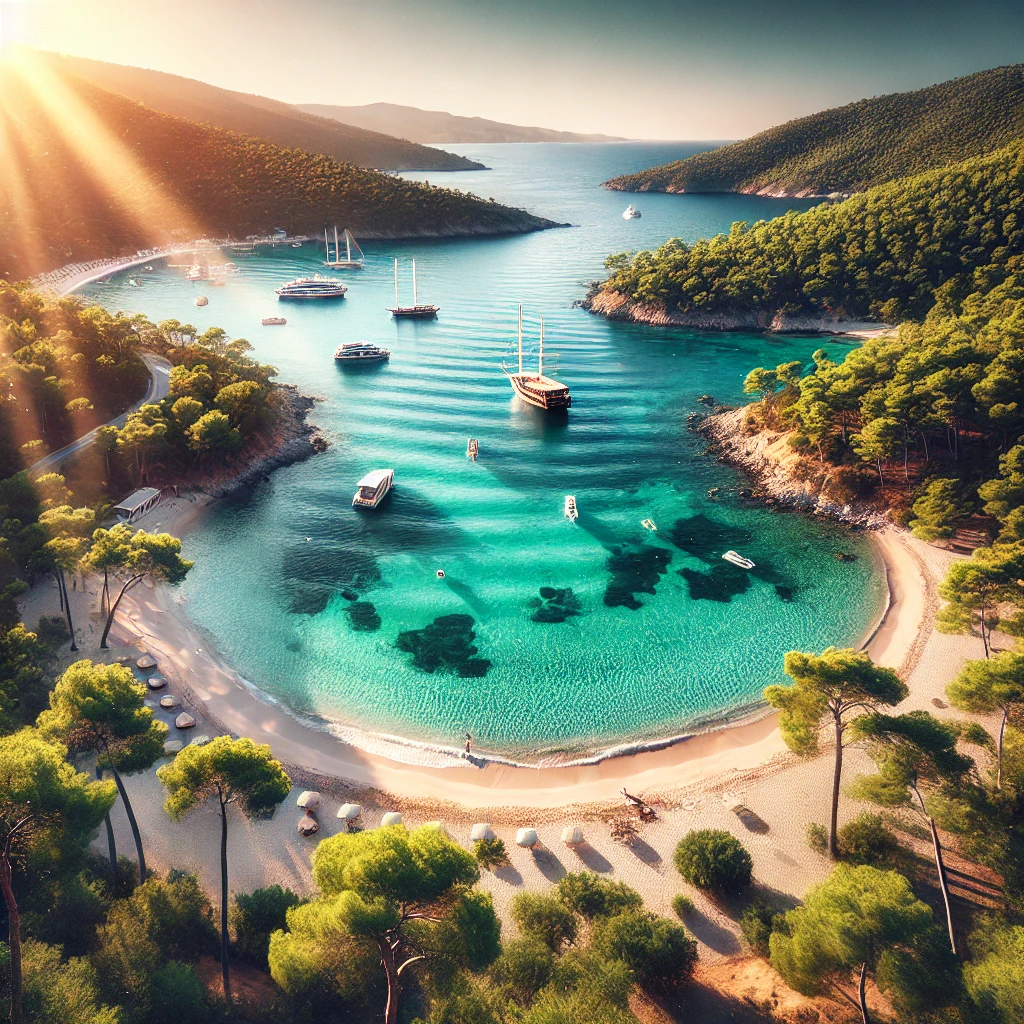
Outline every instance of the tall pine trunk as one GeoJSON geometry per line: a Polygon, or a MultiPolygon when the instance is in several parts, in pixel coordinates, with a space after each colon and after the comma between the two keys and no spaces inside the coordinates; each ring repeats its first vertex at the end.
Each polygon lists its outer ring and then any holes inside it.
{"type": "Polygon", "coordinates": [[[862,1024],[870,1024],[870,1020],[866,1002],[866,986],[867,962],[865,961],[861,967],[858,986],[858,1000],[862,1018],[862,1024]]]}
{"type": "Polygon", "coordinates": [[[125,593],[142,579],[142,575],[135,575],[125,582],[120,591],[117,598],[110,609],[107,618],[101,638],[100,645],[100,649],[107,649],[107,639],[114,620],[117,609],[125,593]]]}
{"type": "MultiPolygon", "coordinates": [[[[105,823],[108,845],[108,850],[111,867],[112,877],[116,882],[117,872],[117,861],[116,842],[109,813],[109,811],[105,817],[105,823]]],[[[102,780],[102,770],[97,762],[95,770],[96,780],[102,780]]]]}
{"type": "Polygon", "coordinates": [[[382,940],[378,940],[378,944],[381,954],[381,959],[386,973],[388,990],[385,1014],[385,1024],[396,1024],[398,1017],[398,1009],[400,982],[395,962],[394,951],[386,937],[382,940]]]}
{"type": "Polygon", "coordinates": [[[226,1005],[231,1007],[231,996],[228,957],[229,940],[228,933],[228,877],[226,804],[224,798],[220,794],[220,811],[222,819],[221,836],[221,958],[222,976],[226,1005]]]}
{"type": "Polygon", "coordinates": [[[997,772],[996,789],[1001,791],[1003,748],[1005,732],[1008,720],[1008,708],[1004,706],[1002,710],[1002,717],[997,742],[997,772]]]}
{"type": "Polygon", "coordinates": [[[67,593],[65,576],[63,569],[58,569],[59,583],[62,593],[67,624],[70,635],[70,651],[76,653],[79,649],[76,642],[70,607],[70,601],[67,593]]]}
{"type": "Polygon", "coordinates": [[[140,885],[145,883],[147,871],[142,841],[140,832],[133,808],[120,775],[111,763],[111,769],[115,783],[122,800],[134,838],[139,864],[140,885]]]}
{"type": "Polygon", "coordinates": [[[835,759],[829,837],[829,855],[834,859],[838,858],[837,832],[838,808],[840,792],[843,757],[843,748],[842,744],[843,728],[840,713],[834,713],[835,737],[836,752],[835,759]]]}

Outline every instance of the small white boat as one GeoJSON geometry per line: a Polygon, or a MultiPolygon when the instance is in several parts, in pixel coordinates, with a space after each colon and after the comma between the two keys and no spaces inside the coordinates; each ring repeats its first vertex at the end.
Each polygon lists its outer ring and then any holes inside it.
{"type": "Polygon", "coordinates": [[[300,242],[294,242],[290,244],[293,249],[300,249],[302,246],[300,242]]]}
{"type": "Polygon", "coordinates": [[[374,509],[381,503],[393,486],[394,469],[380,469],[369,472],[356,484],[359,489],[353,498],[352,504],[354,508],[363,508],[374,509]]]}
{"type": "Polygon", "coordinates": [[[467,457],[475,461],[477,459],[479,451],[479,444],[478,440],[474,438],[469,438],[467,446],[467,457]]]}
{"type": "Polygon", "coordinates": [[[622,214],[623,219],[639,219],[642,215],[631,203],[622,214]]]}
{"type": "Polygon", "coordinates": [[[571,495],[566,495],[564,502],[564,515],[571,521],[575,521],[578,517],[578,513],[575,496],[571,495]]]}
{"type": "Polygon", "coordinates": [[[263,318],[261,322],[263,326],[280,326],[288,324],[286,318],[282,317],[266,317],[268,318],[263,318]]]}
{"type": "Polygon", "coordinates": [[[649,518],[644,518],[646,519],[641,520],[641,525],[646,529],[650,531],[657,531],[657,527],[653,520],[649,518]]]}
{"type": "Polygon", "coordinates": [[[751,569],[755,567],[755,563],[749,559],[742,556],[732,549],[724,553],[722,558],[732,564],[745,569],[751,569]]]}
{"type": "Polygon", "coordinates": [[[369,342],[356,342],[344,343],[335,350],[334,357],[335,361],[348,364],[359,363],[375,363],[389,360],[390,351],[369,342]]]}

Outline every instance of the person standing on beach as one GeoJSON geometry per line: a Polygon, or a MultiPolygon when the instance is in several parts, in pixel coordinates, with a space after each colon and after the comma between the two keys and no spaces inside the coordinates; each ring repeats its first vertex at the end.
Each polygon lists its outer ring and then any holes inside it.
{"type": "Polygon", "coordinates": [[[472,738],[471,734],[467,730],[466,737],[465,753],[468,757],[471,752],[471,748],[472,738]]]}

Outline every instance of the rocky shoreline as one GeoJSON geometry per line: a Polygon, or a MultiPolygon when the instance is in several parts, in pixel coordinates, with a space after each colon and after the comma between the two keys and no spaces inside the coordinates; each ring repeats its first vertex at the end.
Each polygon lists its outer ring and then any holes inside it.
{"type": "Polygon", "coordinates": [[[866,503],[842,503],[826,497],[834,468],[803,457],[789,445],[790,432],[766,431],[748,433],[746,429],[747,407],[717,411],[692,423],[692,428],[708,441],[708,451],[722,461],[742,470],[755,485],[750,496],[769,505],[830,517],[850,526],[879,530],[892,524],[884,510],[866,503]]]}
{"type": "Polygon", "coordinates": [[[603,290],[596,286],[580,304],[588,311],[608,319],[666,327],[679,327],[707,331],[737,331],[744,330],[771,333],[845,335],[862,336],[867,333],[885,333],[896,329],[891,325],[870,321],[852,320],[834,316],[813,316],[806,314],[791,314],[778,311],[774,313],[749,311],[732,313],[688,313],[670,312],[659,306],[637,302],[620,292],[603,290]]]}

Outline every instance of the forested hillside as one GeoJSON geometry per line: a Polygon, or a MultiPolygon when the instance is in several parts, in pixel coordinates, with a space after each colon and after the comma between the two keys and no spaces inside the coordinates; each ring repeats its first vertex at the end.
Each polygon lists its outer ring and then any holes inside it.
{"type": "Polygon", "coordinates": [[[33,64],[28,70],[0,66],[0,131],[7,144],[0,148],[0,275],[15,280],[77,260],[123,254],[178,239],[239,237],[283,227],[293,234],[322,232],[324,224],[342,224],[365,238],[510,233],[552,227],[551,222],[459,192],[406,181],[329,158],[277,146],[252,137],[162,114],[78,79],[33,64]]]}
{"type": "Polygon", "coordinates": [[[750,225],[735,223],[729,234],[688,244],[675,238],[656,251],[610,256],[607,265],[611,273],[599,292],[646,307],[632,317],[643,320],[653,310],[681,318],[716,313],[757,314],[769,319],[779,312],[854,318],[865,317],[892,323],[908,318],[921,319],[942,296],[955,298],[1002,280],[1024,252],[1024,142],[1016,142],[993,154],[881,186],[837,204],[823,204],[808,211],[750,225]]]}
{"type": "Polygon", "coordinates": [[[989,70],[916,91],[867,99],[789,122],[727,146],[607,182],[608,187],[629,191],[707,192],[738,192],[801,196],[819,196],[862,191],[868,187],[991,152],[1024,135],[1024,64],[989,70]]]}
{"type": "Polygon", "coordinates": [[[262,138],[273,143],[329,156],[361,167],[392,170],[459,170],[480,169],[483,165],[463,157],[362,126],[347,123],[262,96],[239,93],[167,73],[54,54],[43,54],[59,73],[70,73],[108,90],[145,104],[153,110],[262,138]]]}

